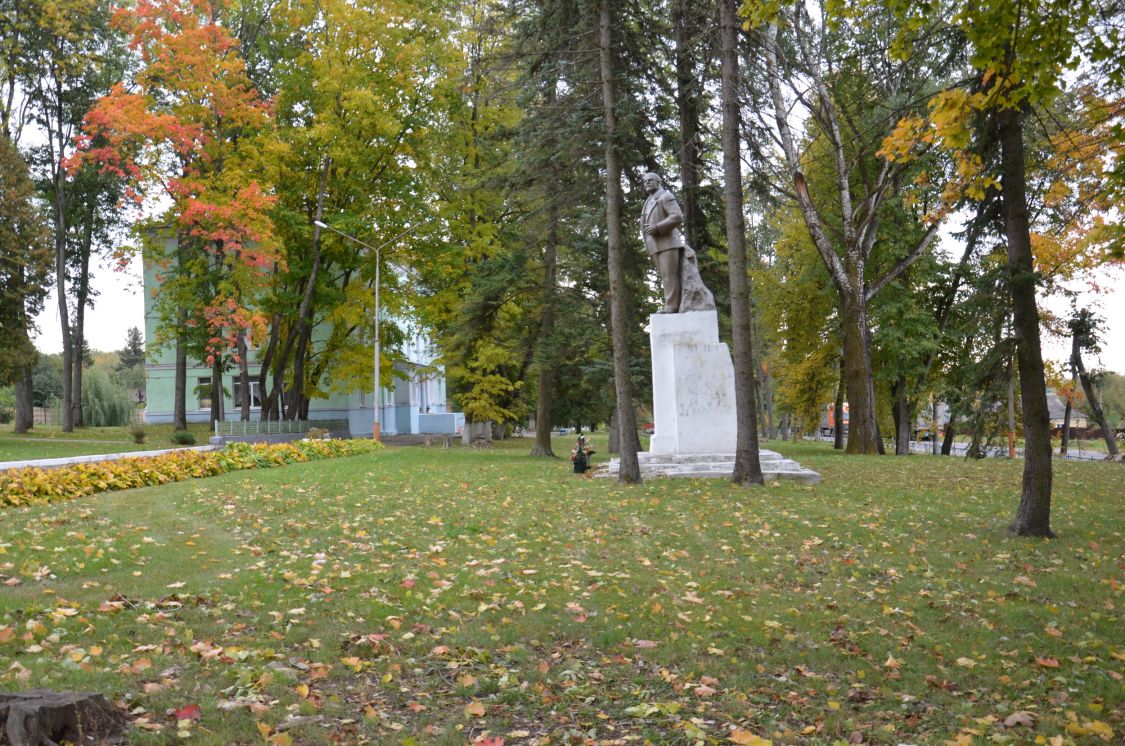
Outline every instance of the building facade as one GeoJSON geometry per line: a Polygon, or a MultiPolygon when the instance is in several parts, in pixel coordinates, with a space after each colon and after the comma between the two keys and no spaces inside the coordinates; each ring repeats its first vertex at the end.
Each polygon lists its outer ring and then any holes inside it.
{"type": "MultiPolygon", "coordinates": [[[[352,436],[371,436],[376,412],[380,414],[381,433],[385,435],[424,433],[460,433],[464,415],[452,412],[447,398],[446,381],[443,369],[435,363],[437,351],[424,333],[399,321],[408,338],[402,349],[396,351],[395,375],[379,393],[377,407],[372,390],[359,389],[345,393],[333,393],[324,399],[315,398],[310,401],[308,420],[347,420],[352,436]]],[[[154,306],[160,285],[157,273],[146,263],[144,277],[145,292],[146,394],[145,421],[152,424],[171,423],[173,419],[175,384],[175,350],[165,349],[154,353],[158,319],[154,306]]],[[[189,360],[187,370],[187,418],[189,422],[208,422],[210,418],[210,400],[211,368],[200,361],[189,360]]],[[[227,420],[239,419],[241,394],[237,372],[224,374],[224,412],[227,420]]],[[[255,351],[250,350],[251,419],[258,419],[263,396],[257,379],[260,370],[255,351]]],[[[323,342],[314,332],[312,344],[323,342]]]]}

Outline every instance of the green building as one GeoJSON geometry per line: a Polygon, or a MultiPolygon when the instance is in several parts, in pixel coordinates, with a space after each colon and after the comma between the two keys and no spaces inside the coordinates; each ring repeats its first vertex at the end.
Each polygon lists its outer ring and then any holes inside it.
{"type": "MultiPolygon", "coordinates": [[[[347,420],[352,436],[372,436],[375,412],[379,410],[382,435],[424,433],[461,433],[464,421],[463,414],[453,412],[447,397],[446,382],[443,369],[433,364],[438,353],[425,334],[400,323],[408,335],[403,349],[394,351],[397,361],[390,386],[381,388],[378,408],[373,405],[373,391],[363,390],[332,394],[328,399],[312,399],[309,408],[308,420],[347,420]]],[[[146,376],[146,423],[172,423],[174,408],[175,378],[175,350],[168,348],[154,354],[158,317],[153,306],[161,286],[154,268],[146,262],[144,270],[145,302],[146,376]]],[[[211,382],[212,369],[202,362],[189,359],[187,370],[187,418],[189,422],[209,422],[211,403],[208,388],[211,382]]],[[[228,374],[223,377],[226,420],[239,419],[241,394],[237,375],[228,374]]],[[[260,370],[255,351],[250,351],[251,419],[257,419],[262,397],[257,379],[260,370]]],[[[313,344],[324,341],[314,334],[313,344]]]]}

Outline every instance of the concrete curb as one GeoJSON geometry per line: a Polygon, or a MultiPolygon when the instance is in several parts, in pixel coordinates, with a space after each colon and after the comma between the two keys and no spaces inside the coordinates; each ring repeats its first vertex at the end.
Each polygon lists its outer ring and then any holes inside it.
{"type": "Polygon", "coordinates": [[[200,451],[207,451],[220,450],[222,446],[208,445],[162,449],[149,451],[140,451],[105,454],[93,454],[80,456],[46,459],[0,462],[0,471],[29,467],[45,469],[52,469],[77,464],[113,461],[128,458],[141,458],[158,456],[166,453],[185,450],[200,451]]]}

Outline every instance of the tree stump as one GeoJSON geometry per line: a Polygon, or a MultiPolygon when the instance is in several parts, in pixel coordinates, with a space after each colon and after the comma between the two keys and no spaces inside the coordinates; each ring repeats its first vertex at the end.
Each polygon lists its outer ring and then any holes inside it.
{"type": "Polygon", "coordinates": [[[488,438],[482,435],[480,435],[473,439],[472,446],[473,448],[482,449],[487,449],[492,448],[492,443],[488,438]]]}
{"type": "Polygon", "coordinates": [[[36,689],[23,692],[0,692],[0,722],[4,727],[0,741],[11,746],[54,746],[66,742],[81,746],[120,743],[120,736],[127,722],[124,714],[106,700],[102,694],[91,692],[60,692],[43,689],[36,689]]]}
{"type": "Polygon", "coordinates": [[[441,448],[446,449],[451,448],[452,439],[449,434],[442,434],[441,448]]]}

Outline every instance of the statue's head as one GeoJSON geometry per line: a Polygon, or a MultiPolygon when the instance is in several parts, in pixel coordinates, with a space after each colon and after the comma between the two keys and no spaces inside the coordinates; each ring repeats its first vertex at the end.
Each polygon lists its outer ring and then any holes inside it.
{"type": "Polygon", "coordinates": [[[652,193],[661,187],[661,179],[659,175],[650,171],[644,175],[642,180],[646,192],[652,193]]]}

